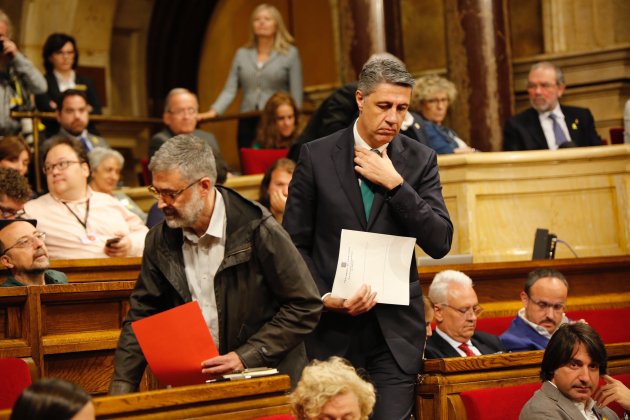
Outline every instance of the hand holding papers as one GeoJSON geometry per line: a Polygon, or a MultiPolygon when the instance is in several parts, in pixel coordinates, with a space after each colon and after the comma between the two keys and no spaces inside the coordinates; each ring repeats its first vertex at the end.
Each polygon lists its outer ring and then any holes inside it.
{"type": "Polygon", "coordinates": [[[147,361],[155,375],[162,385],[180,386],[202,384],[212,376],[202,373],[201,363],[205,360],[219,355],[203,317],[198,303],[194,301],[132,323],[132,327],[147,361]]]}
{"type": "Polygon", "coordinates": [[[414,238],[348,230],[343,229],[341,236],[339,257],[332,292],[334,297],[350,298],[365,284],[371,287],[371,290],[377,293],[378,303],[409,305],[409,269],[415,242],[414,238]]]}

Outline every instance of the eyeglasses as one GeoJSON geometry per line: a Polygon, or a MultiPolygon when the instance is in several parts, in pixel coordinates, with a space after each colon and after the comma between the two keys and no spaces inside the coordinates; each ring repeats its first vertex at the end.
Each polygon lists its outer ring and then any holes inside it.
{"type": "Polygon", "coordinates": [[[447,98],[431,98],[433,99],[428,99],[424,101],[426,103],[430,105],[434,106],[438,104],[445,105],[449,103],[449,99],[447,98]]]}
{"type": "Polygon", "coordinates": [[[545,311],[551,308],[556,312],[564,311],[566,307],[566,303],[556,303],[554,304],[546,302],[541,300],[537,301],[532,298],[528,295],[528,299],[537,306],[540,310],[545,311]]]}
{"type": "Polygon", "coordinates": [[[177,191],[160,190],[156,188],[156,187],[152,185],[148,187],[149,192],[158,200],[162,197],[162,200],[167,199],[172,202],[176,200],[183,192],[200,181],[200,180],[204,178],[200,178],[190,184],[184,188],[177,191]]]}
{"type": "Polygon", "coordinates": [[[192,108],[182,108],[175,110],[170,110],[168,111],[169,113],[178,117],[187,116],[192,116],[197,114],[198,110],[195,108],[190,107],[192,108]]]}
{"type": "Polygon", "coordinates": [[[3,255],[12,249],[17,248],[25,248],[32,247],[36,239],[42,242],[45,240],[46,235],[44,232],[40,232],[36,231],[32,236],[24,237],[19,240],[13,245],[4,250],[3,255]]]}
{"type": "Polygon", "coordinates": [[[3,219],[13,219],[21,217],[25,214],[25,210],[23,209],[16,210],[14,209],[7,208],[0,206],[0,213],[3,219]]]}
{"type": "Polygon", "coordinates": [[[52,173],[56,168],[62,171],[66,170],[69,166],[71,164],[76,164],[81,163],[83,162],[75,161],[60,161],[60,162],[53,164],[46,164],[43,168],[44,173],[47,174],[52,173]]]}
{"type": "Polygon", "coordinates": [[[476,305],[471,307],[461,308],[457,308],[447,304],[440,304],[440,306],[443,306],[448,307],[456,311],[465,317],[469,316],[473,314],[478,317],[484,310],[480,305],[476,305]]]}
{"type": "Polygon", "coordinates": [[[554,83],[543,82],[538,84],[532,83],[527,83],[526,88],[527,86],[527,90],[536,90],[538,87],[542,90],[548,90],[558,85],[554,83]]]}

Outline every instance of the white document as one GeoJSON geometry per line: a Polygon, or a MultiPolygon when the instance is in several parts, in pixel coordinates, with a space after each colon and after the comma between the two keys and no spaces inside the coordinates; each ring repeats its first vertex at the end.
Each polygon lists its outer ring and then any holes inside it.
{"type": "Polygon", "coordinates": [[[409,271],[416,238],[397,236],[343,229],[341,235],[339,257],[332,292],[333,297],[349,298],[364,284],[370,285],[372,290],[376,292],[376,299],[378,303],[405,305],[409,306],[409,271]]]}

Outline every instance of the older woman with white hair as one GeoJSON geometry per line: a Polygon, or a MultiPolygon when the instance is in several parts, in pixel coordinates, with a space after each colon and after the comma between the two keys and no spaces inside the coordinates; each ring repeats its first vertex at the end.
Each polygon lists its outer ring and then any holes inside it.
{"type": "Polygon", "coordinates": [[[121,153],[113,149],[105,148],[94,148],[88,155],[91,171],[91,176],[90,187],[95,191],[100,192],[114,196],[120,203],[130,211],[139,216],[146,224],[147,216],[131,198],[121,191],[115,191],[120,180],[122,169],[124,165],[124,158],[121,153]]]}
{"type": "Polygon", "coordinates": [[[443,122],[447,114],[449,105],[454,102],[457,92],[454,84],[448,80],[436,75],[427,75],[417,79],[412,94],[412,108],[420,114],[408,113],[406,121],[407,124],[403,123],[403,130],[413,123],[420,135],[414,137],[421,137],[417,139],[426,144],[439,154],[468,153],[477,151],[470,147],[451,129],[444,126],[443,122]]]}

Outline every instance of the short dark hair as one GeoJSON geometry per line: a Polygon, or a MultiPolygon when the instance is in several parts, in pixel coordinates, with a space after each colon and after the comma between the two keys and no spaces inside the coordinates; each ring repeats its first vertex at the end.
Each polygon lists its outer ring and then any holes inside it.
{"type": "Polygon", "coordinates": [[[552,278],[556,278],[562,282],[566,286],[568,291],[569,286],[568,282],[562,273],[554,269],[550,268],[540,268],[534,270],[529,273],[526,281],[524,285],[524,291],[529,297],[531,288],[539,279],[548,277],[552,278]]]}
{"type": "Polygon", "coordinates": [[[27,179],[16,170],[11,168],[0,168],[0,197],[5,196],[18,202],[24,203],[29,200],[32,194],[32,191],[27,179]]]}
{"type": "Polygon", "coordinates": [[[61,113],[63,109],[63,105],[66,98],[72,96],[79,96],[83,98],[87,105],[89,103],[87,97],[86,92],[81,90],[75,89],[68,89],[60,94],[57,105],[57,112],[61,113]]]}
{"type": "Polygon", "coordinates": [[[76,384],[57,378],[45,378],[34,383],[24,390],[14,405],[11,413],[10,420],[34,419],[70,419],[80,411],[91,399],[89,395],[81,388],[76,384]]]}
{"type": "Polygon", "coordinates": [[[369,59],[364,65],[359,75],[357,90],[361,91],[364,96],[367,96],[376,90],[377,85],[381,83],[386,83],[404,87],[413,88],[415,81],[411,75],[407,70],[403,62],[395,57],[377,56],[369,59]]]}
{"type": "Polygon", "coordinates": [[[86,150],[83,146],[78,140],[62,135],[58,135],[51,138],[44,143],[42,154],[42,169],[45,164],[46,158],[51,149],[59,145],[63,144],[67,145],[72,148],[77,155],[80,163],[85,163],[89,166],[89,161],[86,150]]]}
{"type": "Polygon", "coordinates": [[[551,338],[544,353],[541,368],[540,376],[543,381],[550,381],[554,376],[554,372],[560,367],[566,364],[572,359],[576,352],[576,348],[578,344],[582,344],[594,363],[598,364],[600,374],[606,374],[607,370],[607,354],[606,349],[598,333],[589,325],[583,322],[578,322],[561,325],[551,338]]]}
{"type": "Polygon", "coordinates": [[[73,46],[75,53],[72,68],[76,69],[78,65],[79,54],[75,38],[70,35],[63,33],[54,33],[49,35],[43,47],[42,55],[44,66],[48,74],[52,74],[54,68],[52,63],[50,60],[50,56],[54,53],[60,51],[66,43],[70,42],[73,46]]]}

